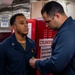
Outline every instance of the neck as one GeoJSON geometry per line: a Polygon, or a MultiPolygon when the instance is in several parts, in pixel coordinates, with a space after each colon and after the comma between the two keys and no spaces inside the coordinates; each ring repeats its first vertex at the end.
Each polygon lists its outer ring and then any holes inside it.
{"type": "Polygon", "coordinates": [[[66,21],[68,17],[65,15],[63,16],[62,17],[60,21],[60,25],[59,28],[60,28],[62,24],[66,21]]]}
{"type": "Polygon", "coordinates": [[[25,43],[26,41],[26,36],[24,35],[19,34],[15,33],[16,38],[19,43],[25,43]]]}

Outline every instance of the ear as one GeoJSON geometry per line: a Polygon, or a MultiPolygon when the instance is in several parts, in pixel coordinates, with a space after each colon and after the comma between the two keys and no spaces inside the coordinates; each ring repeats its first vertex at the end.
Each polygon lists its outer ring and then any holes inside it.
{"type": "Polygon", "coordinates": [[[16,27],[17,26],[13,25],[11,26],[11,30],[14,30],[15,32],[16,27]]]}
{"type": "Polygon", "coordinates": [[[55,17],[59,19],[61,15],[59,14],[61,13],[56,12],[54,16],[55,17]]]}

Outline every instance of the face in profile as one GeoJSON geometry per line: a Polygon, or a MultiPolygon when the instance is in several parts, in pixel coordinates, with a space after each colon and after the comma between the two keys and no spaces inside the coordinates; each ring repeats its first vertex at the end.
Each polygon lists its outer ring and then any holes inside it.
{"type": "Polygon", "coordinates": [[[47,12],[44,12],[42,16],[46,24],[46,28],[47,27],[54,30],[58,29],[58,18],[56,16],[50,17],[50,16],[45,13],[47,12]]]}
{"type": "Polygon", "coordinates": [[[14,29],[15,33],[23,35],[27,35],[28,33],[28,23],[27,19],[23,16],[18,16],[16,17],[13,27],[14,25],[14,29]]]}

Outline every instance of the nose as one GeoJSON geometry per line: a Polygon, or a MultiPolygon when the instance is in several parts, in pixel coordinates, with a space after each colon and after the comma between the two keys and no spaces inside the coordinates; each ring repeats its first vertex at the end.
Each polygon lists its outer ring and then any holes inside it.
{"type": "Polygon", "coordinates": [[[46,28],[47,27],[50,25],[46,24],[46,28]]]}
{"type": "Polygon", "coordinates": [[[28,24],[24,24],[24,27],[28,27],[28,24]]]}

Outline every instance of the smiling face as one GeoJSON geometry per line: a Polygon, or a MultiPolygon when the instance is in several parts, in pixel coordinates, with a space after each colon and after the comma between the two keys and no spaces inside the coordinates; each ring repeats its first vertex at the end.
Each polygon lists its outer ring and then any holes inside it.
{"type": "Polygon", "coordinates": [[[47,12],[44,12],[42,16],[43,18],[46,23],[46,25],[47,27],[52,29],[55,30],[59,29],[60,22],[59,24],[59,22],[60,18],[58,14],[53,15],[55,16],[50,17],[50,16],[45,13],[47,12]]]}
{"type": "Polygon", "coordinates": [[[19,34],[24,35],[28,34],[28,22],[24,16],[17,16],[14,23],[13,28],[15,32],[15,33],[19,34]]]}

